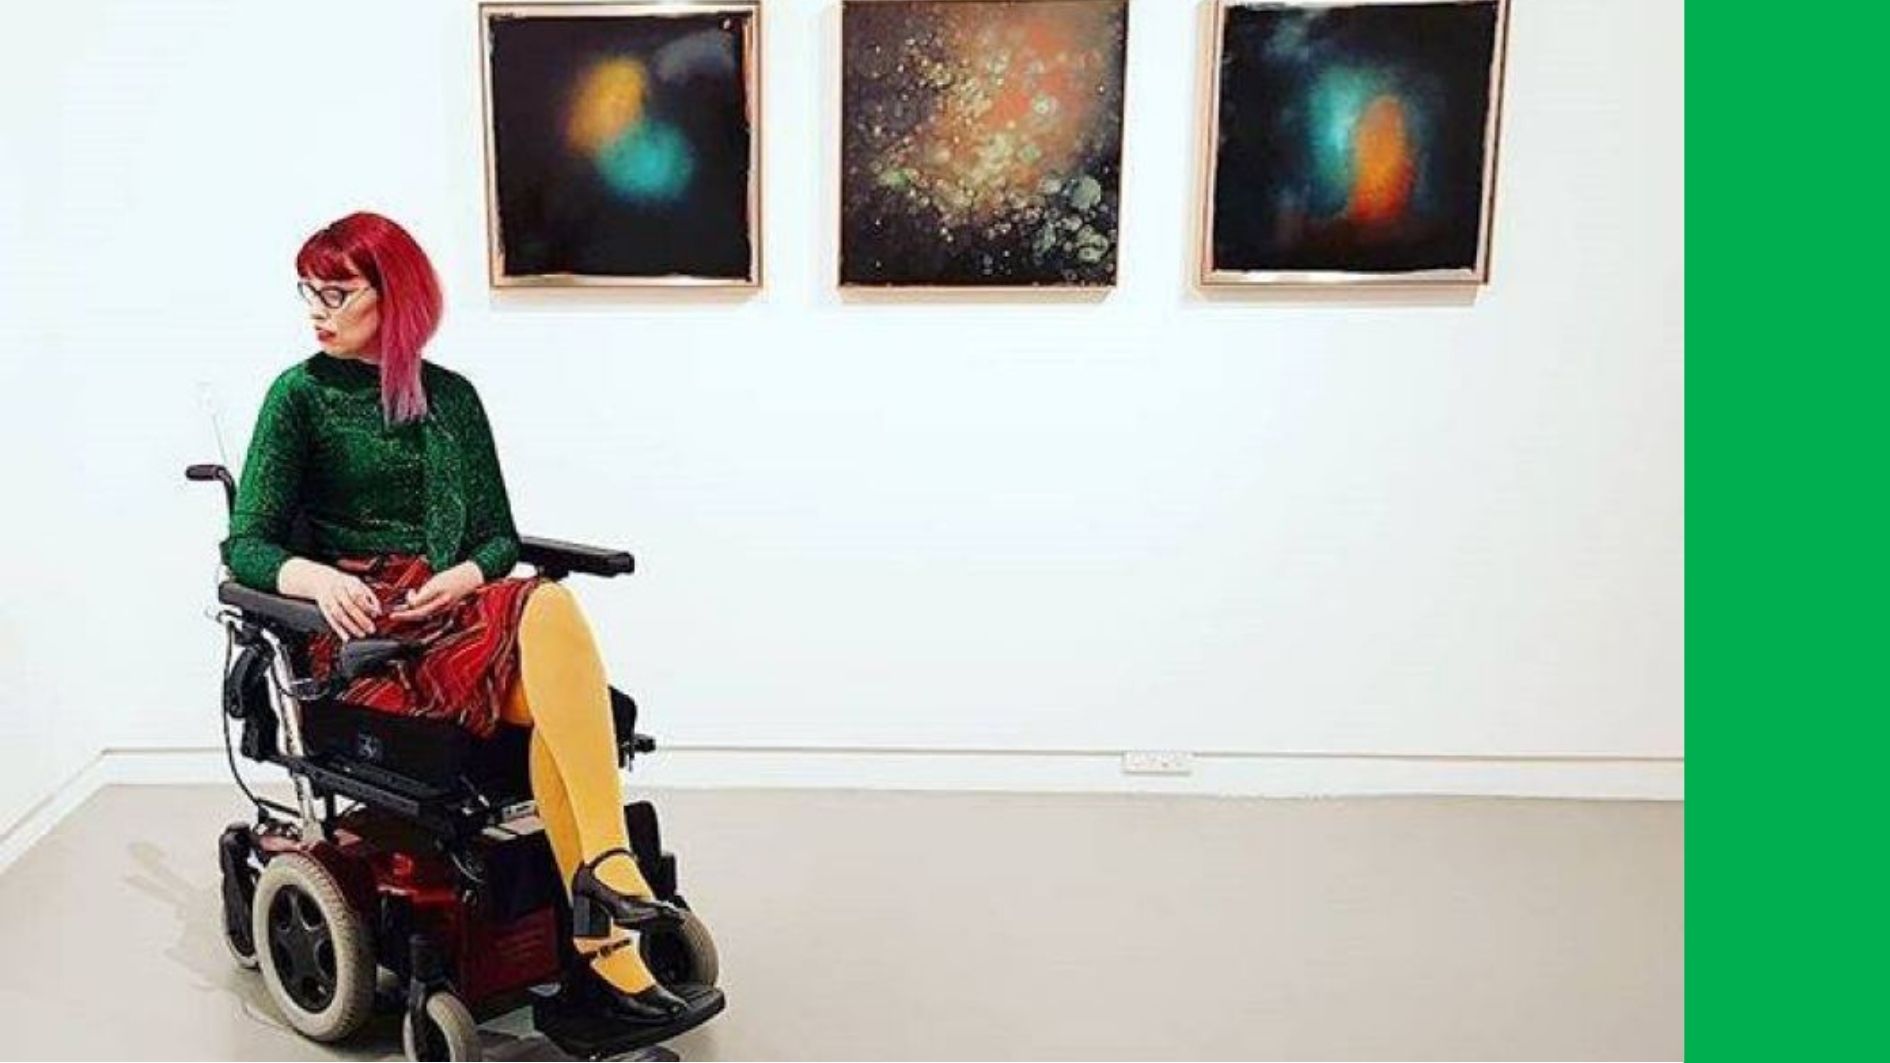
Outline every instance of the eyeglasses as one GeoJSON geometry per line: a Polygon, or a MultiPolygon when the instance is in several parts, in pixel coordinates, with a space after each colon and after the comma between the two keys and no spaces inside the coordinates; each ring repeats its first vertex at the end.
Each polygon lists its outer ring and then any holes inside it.
{"type": "Polygon", "coordinates": [[[319,288],[305,281],[297,283],[297,292],[306,304],[312,307],[318,302],[330,311],[338,311],[344,308],[360,293],[373,290],[371,285],[350,289],[335,285],[326,285],[319,288]]]}

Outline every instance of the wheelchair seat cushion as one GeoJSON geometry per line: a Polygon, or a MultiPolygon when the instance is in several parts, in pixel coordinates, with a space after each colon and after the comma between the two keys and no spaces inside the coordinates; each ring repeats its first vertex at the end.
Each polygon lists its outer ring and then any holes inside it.
{"type": "MultiPolygon", "coordinates": [[[[508,577],[489,581],[432,616],[420,620],[390,621],[386,616],[401,607],[408,592],[419,589],[434,573],[426,559],[417,555],[389,554],[337,560],[337,567],[362,579],[381,602],[383,614],[376,625],[375,635],[420,643],[422,650],[348,684],[336,697],[350,704],[387,713],[455,723],[483,739],[498,730],[501,709],[518,674],[518,630],[527,598],[543,579],[508,577]]],[[[338,637],[325,631],[309,638],[309,666],[316,679],[326,681],[335,671],[341,644],[338,637]]]]}
{"type": "Polygon", "coordinates": [[[400,715],[354,706],[338,699],[309,704],[303,716],[303,738],[308,754],[357,775],[365,764],[386,773],[378,780],[384,785],[397,778],[398,788],[416,797],[465,796],[468,786],[486,800],[504,805],[529,798],[528,755],[529,729],[501,723],[491,737],[483,738],[449,722],[400,715]]]}

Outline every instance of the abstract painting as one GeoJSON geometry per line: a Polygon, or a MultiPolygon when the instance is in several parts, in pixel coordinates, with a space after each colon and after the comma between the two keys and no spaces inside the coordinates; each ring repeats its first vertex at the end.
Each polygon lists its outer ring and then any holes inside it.
{"type": "Polygon", "coordinates": [[[1216,93],[1209,144],[1201,282],[1205,284],[1406,281],[1486,281],[1506,0],[1312,4],[1220,2],[1217,22],[1216,93]]]}
{"type": "Polygon", "coordinates": [[[486,81],[489,236],[492,283],[496,286],[571,284],[759,284],[757,97],[756,1],[611,4],[482,4],[486,81]]]}
{"type": "Polygon", "coordinates": [[[842,100],[840,282],[852,286],[991,287],[1092,287],[1113,285],[1117,273],[1127,0],[846,0],[842,9],[842,100]]]}

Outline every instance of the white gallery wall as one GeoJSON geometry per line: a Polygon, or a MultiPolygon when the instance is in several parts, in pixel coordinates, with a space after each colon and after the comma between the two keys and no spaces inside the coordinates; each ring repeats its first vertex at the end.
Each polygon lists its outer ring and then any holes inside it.
{"type": "MultiPolygon", "coordinates": [[[[765,288],[750,297],[488,291],[475,4],[465,1],[280,3],[91,1],[38,6],[4,42],[4,293],[7,594],[0,610],[6,724],[2,824],[99,750],[214,747],[219,634],[205,619],[223,503],[180,470],[221,453],[239,462],[259,397],[277,371],[311,352],[290,259],[317,225],[361,207],[401,219],[436,257],[449,314],[430,356],[471,376],[485,396],[525,531],[633,548],[643,570],[629,581],[578,583],[618,680],[645,703],[647,727],[681,748],[1089,754],[1145,749],[1262,756],[1672,765],[1683,755],[1683,16],[1679,0],[1514,0],[1504,101],[1492,283],[1474,294],[1205,298],[1190,286],[1204,10],[1193,0],[1132,0],[1120,286],[1101,298],[845,297],[835,290],[838,0],[766,0],[763,19],[765,288]]],[[[1009,756],[1001,782],[1029,789],[1056,757],[1009,756]]],[[[842,758],[829,781],[898,784],[897,772],[851,778],[842,758]]]]}
{"type": "Polygon", "coordinates": [[[0,838],[28,810],[74,776],[101,747],[97,730],[102,708],[86,701],[102,688],[91,681],[108,649],[87,639],[100,631],[90,596],[106,574],[138,565],[87,556],[75,535],[90,519],[79,468],[90,451],[82,405],[66,388],[78,376],[63,364],[52,298],[55,286],[40,238],[51,228],[44,214],[56,190],[60,117],[55,92],[66,71],[60,56],[12,32],[0,37],[0,143],[0,448],[4,454],[0,546],[4,591],[0,591],[0,838]]]}

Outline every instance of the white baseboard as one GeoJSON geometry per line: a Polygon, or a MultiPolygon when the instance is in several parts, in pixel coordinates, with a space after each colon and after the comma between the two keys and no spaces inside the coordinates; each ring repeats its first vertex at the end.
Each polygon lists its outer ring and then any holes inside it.
{"type": "MultiPolygon", "coordinates": [[[[1121,754],[1103,752],[785,749],[667,746],[639,760],[630,781],[634,788],[732,789],[785,788],[1176,794],[1286,798],[1327,798],[1414,795],[1605,800],[1684,801],[1684,760],[1678,758],[1378,756],[1235,754],[1194,754],[1188,775],[1125,775],[1121,754]]],[[[108,748],[0,836],[1,871],[101,786],[222,783],[230,781],[224,751],[218,747],[108,748]]],[[[264,784],[286,778],[280,770],[241,761],[247,779],[264,784]]]]}
{"type": "Polygon", "coordinates": [[[102,753],[92,757],[83,767],[53,788],[14,822],[0,831],[0,871],[1,873],[109,780],[113,768],[102,753]]]}

